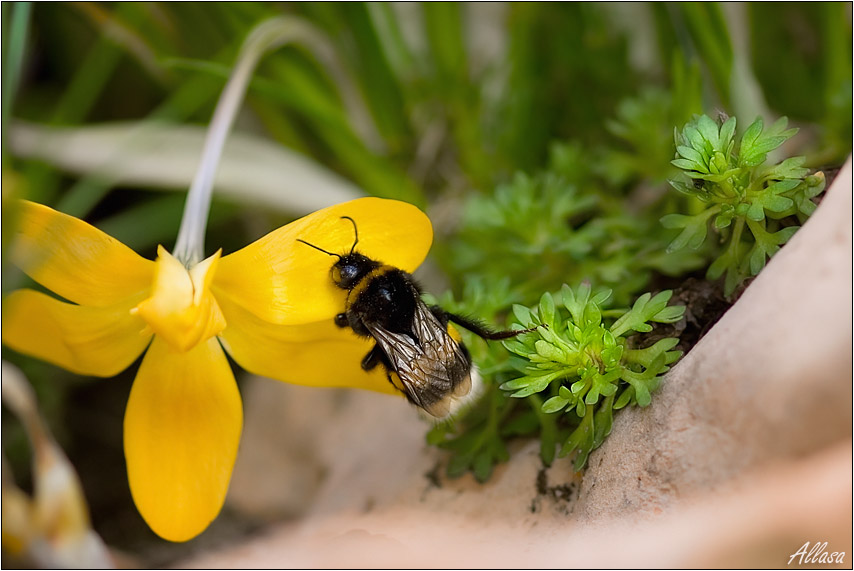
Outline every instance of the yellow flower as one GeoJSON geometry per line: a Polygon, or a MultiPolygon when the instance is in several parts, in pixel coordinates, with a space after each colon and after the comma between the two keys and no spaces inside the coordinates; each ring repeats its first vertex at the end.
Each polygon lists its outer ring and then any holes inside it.
{"type": "Polygon", "coordinates": [[[85,222],[36,203],[21,201],[16,238],[11,250],[12,261],[37,282],[66,301],[27,288],[13,292],[4,301],[2,339],[7,346],[80,374],[107,377],[116,375],[145,353],[133,384],[124,420],[124,445],[131,491],[140,513],[152,529],[167,540],[186,541],[203,531],[221,510],[236,457],[242,425],[242,403],[223,348],[243,368],[256,374],[305,385],[354,387],[396,393],[381,371],[364,372],[359,365],[372,343],[334,325],[333,316],[343,310],[346,292],[333,284],[329,271],[335,259],[319,260],[317,251],[296,241],[300,238],[332,252],[347,253],[354,242],[353,225],[340,217],[349,216],[359,224],[359,252],[412,272],[424,260],[433,239],[429,219],[413,205],[393,200],[362,198],[321,210],[274,231],[237,252],[223,257],[218,252],[188,269],[161,246],[156,261],[145,260],[124,245],[85,222]]]}

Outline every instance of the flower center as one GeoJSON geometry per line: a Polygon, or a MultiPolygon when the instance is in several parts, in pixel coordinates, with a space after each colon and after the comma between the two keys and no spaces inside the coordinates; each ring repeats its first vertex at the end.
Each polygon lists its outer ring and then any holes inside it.
{"type": "Polygon", "coordinates": [[[226,321],[210,289],[210,285],[221,254],[221,250],[188,270],[163,247],[159,246],[154,280],[151,296],[140,303],[131,311],[141,316],[155,334],[161,336],[177,351],[184,352],[220,333],[226,327],[226,321]]]}

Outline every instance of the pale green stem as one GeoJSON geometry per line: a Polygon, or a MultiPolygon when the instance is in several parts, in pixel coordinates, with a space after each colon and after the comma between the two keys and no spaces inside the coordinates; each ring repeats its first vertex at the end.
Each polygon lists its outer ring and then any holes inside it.
{"type": "Polygon", "coordinates": [[[241,48],[235,67],[217,104],[204,145],[200,165],[188,193],[173,255],[189,268],[204,259],[204,238],[215,176],[226,138],[231,128],[246,91],[248,83],[258,62],[263,55],[280,47],[289,41],[304,40],[311,35],[303,22],[293,18],[281,17],[262,22],[252,30],[241,48]]]}
{"type": "Polygon", "coordinates": [[[735,266],[741,261],[738,258],[739,246],[745,223],[745,219],[741,217],[736,217],[733,227],[733,231],[730,242],[729,248],[732,253],[732,258],[735,266]]]}

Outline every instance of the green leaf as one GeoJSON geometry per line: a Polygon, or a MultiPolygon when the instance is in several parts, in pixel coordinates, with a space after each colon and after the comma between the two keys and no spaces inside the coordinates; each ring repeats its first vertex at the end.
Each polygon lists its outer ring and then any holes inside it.
{"type": "Polygon", "coordinates": [[[585,316],[585,311],[588,305],[591,291],[591,285],[587,282],[583,282],[574,290],[565,284],[562,288],[562,296],[564,305],[570,313],[575,324],[582,326],[586,323],[585,316]]]}
{"type": "Polygon", "coordinates": [[[675,362],[683,356],[683,351],[666,351],[665,354],[665,364],[671,364],[675,362]]]}
{"type": "MultiPolygon", "coordinates": [[[[616,393],[618,388],[617,384],[611,382],[607,382],[609,383],[603,385],[600,389],[601,394],[606,397],[614,396],[616,393]]],[[[616,373],[616,377],[619,377],[619,369],[612,372],[616,373]]]]}
{"type": "Polygon", "coordinates": [[[613,292],[610,288],[598,288],[597,290],[590,299],[590,302],[594,304],[598,307],[602,307],[611,297],[613,292]]]}
{"type": "Polygon", "coordinates": [[[723,151],[728,151],[731,145],[736,127],[736,117],[733,116],[728,118],[720,128],[719,145],[720,145],[719,149],[723,151]]]}
{"type": "Polygon", "coordinates": [[[501,384],[499,388],[506,391],[515,390],[510,396],[516,398],[526,397],[544,390],[548,386],[550,382],[559,377],[568,373],[566,370],[559,370],[544,375],[523,377],[501,384]]]}
{"type": "Polygon", "coordinates": [[[750,152],[746,154],[742,154],[740,158],[741,165],[751,167],[762,164],[766,159],[768,152],[780,146],[787,139],[784,137],[768,137],[756,142],[750,152]]]}
{"type": "Polygon", "coordinates": [[[554,413],[558,412],[562,410],[569,404],[569,400],[561,396],[556,396],[549,399],[543,403],[542,407],[542,411],[546,413],[554,413]]]}
{"type": "Polygon", "coordinates": [[[526,387],[533,381],[532,377],[525,376],[502,383],[499,387],[502,390],[515,390],[526,387]]]}
{"type": "Polygon", "coordinates": [[[739,165],[743,167],[756,167],[765,161],[768,152],[778,147],[797,132],[797,129],[784,130],[787,123],[787,117],[780,117],[766,132],[762,134],[762,121],[759,117],[748,129],[743,136],[741,146],[739,158],[739,165]]]}
{"type": "Polygon", "coordinates": [[[708,169],[703,165],[687,159],[675,159],[671,160],[671,164],[681,169],[688,171],[696,171],[702,173],[709,173],[708,169]]]}
{"type": "Polygon", "coordinates": [[[644,349],[637,349],[627,350],[625,354],[625,361],[628,363],[637,363],[648,369],[654,366],[658,361],[661,355],[666,355],[662,363],[668,363],[674,361],[668,361],[667,353],[680,353],[677,351],[669,351],[678,344],[679,340],[676,338],[666,338],[658,341],[651,346],[644,349]]]}
{"type": "Polygon", "coordinates": [[[727,268],[724,284],[724,294],[727,296],[731,295],[735,290],[739,283],[740,283],[747,277],[737,266],[731,266],[727,268]]]}
{"type": "Polygon", "coordinates": [[[698,130],[702,136],[710,145],[712,150],[722,150],[719,145],[719,129],[717,124],[710,118],[706,115],[703,115],[698,118],[696,125],[698,130]]]}
{"type": "Polygon", "coordinates": [[[704,191],[699,190],[691,184],[688,184],[682,181],[676,180],[668,180],[668,183],[675,189],[681,193],[692,196],[696,196],[702,200],[706,201],[705,197],[707,193],[704,191]]]}
{"type": "Polygon", "coordinates": [[[656,389],[660,381],[657,376],[668,370],[665,364],[665,353],[659,353],[642,373],[637,373],[624,366],[620,377],[627,382],[633,387],[635,392],[634,399],[637,404],[642,407],[648,406],[651,401],[651,391],[656,389]]]}
{"type": "Polygon", "coordinates": [[[720,230],[727,227],[731,224],[734,217],[736,213],[734,209],[728,204],[722,205],[720,214],[716,216],[714,221],[714,225],[716,229],[720,230]]]}
{"type": "Polygon", "coordinates": [[[566,362],[567,357],[564,351],[554,345],[543,340],[539,340],[535,342],[536,353],[549,360],[560,363],[566,362]]]}
{"type": "Polygon", "coordinates": [[[708,173],[708,159],[699,152],[691,147],[681,145],[677,147],[677,151],[685,160],[681,159],[677,159],[672,163],[681,168],[685,168],[683,165],[686,161],[692,165],[688,170],[695,170],[708,173]],[[680,163],[676,165],[676,161],[680,161],[680,163]]]}
{"type": "Polygon", "coordinates": [[[573,395],[578,395],[586,388],[587,382],[585,379],[582,379],[577,381],[572,384],[570,390],[573,395]]]}
{"type": "Polygon", "coordinates": [[[635,390],[635,400],[638,406],[643,407],[641,408],[648,406],[651,402],[651,397],[649,389],[645,383],[640,382],[632,385],[635,390]]]}
{"type": "Polygon", "coordinates": [[[614,398],[611,396],[604,400],[594,415],[594,424],[593,449],[597,448],[603,443],[605,439],[611,432],[613,424],[613,408],[614,398]]]}
{"type": "Polygon", "coordinates": [[[802,184],[802,180],[790,179],[784,179],[779,181],[778,181],[771,184],[762,191],[763,194],[769,194],[777,196],[795,189],[802,184]]]}
{"type": "Polygon", "coordinates": [[[706,275],[708,279],[713,280],[718,279],[728,267],[732,267],[734,263],[731,251],[727,249],[717,258],[713,262],[709,267],[706,275]]]}
{"type": "Polygon", "coordinates": [[[491,474],[493,465],[492,457],[488,450],[484,450],[477,455],[474,460],[472,466],[472,471],[475,477],[478,481],[483,482],[487,480],[491,474]]]}
{"type": "Polygon", "coordinates": [[[531,326],[537,323],[537,321],[534,317],[532,313],[527,307],[515,303],[512,307],[512,311],[518,322],[527,327],[531,326]]]}
{"type": "Polygon", "coordinates": [[[792,207],[794,203],[793,199],[781,196],[769,196],[762,200],[762,205],[765,210],[776,213],[782,212],[792,207]]]}
{"type": "Polygon", "coordinates": [[[568,455],[575,451],[579,451],[579,456],[583,455],[583,459],[580,464],[576,457],[576,470],[580,469],[586,461],[587,456],[592,449],[594,440],[594,412],[591,407],[585,414],[579,415],[582,420],[578,427],[572,432],[563,445],[559,453],[561,457],[568,455]]]}
{"type": "Polygon", "coordinates": [[[754,154],[754,147],[763,129],[763,121],[761,117],[757,117],[755,121],[747,128],[741,138],[740,156],[742,159],[745,155],[750,156],[754,154]]]}
{"type": "Polygon", "coordinates": [[[711,149],[707,149],[705,140],[697,128],[694,127],[694,122],[686,124],[681,133],[683,141],[688,143],[693,148],[704,154],[711,149]]]}
{"type": "MultiPolygon", "coordinates": [[[[653,297],[648,293],[641,295],[636,301],[631,310],[618,319],[610,328],[611,332],[616,336],[622,335],[629,331],[633,330],[639,332],[649,332],[653,327],[645,322],[655,318],[658,313],[665,309],[668,301],[672,295],[672,291],[665,290],[653,297]]],[[[672,311],[664,312],[664,319],[671,318],[676,314],[672,311]]]]}
{"type": "Polygon", "coordinates": [[[759,221],[763,220],[765,216],[764,209],[764,205],[761,197],[750,203],[744,215],[750,220],[759,221]]]}
{"type": "MultiPolygon", "coordinates": [[[[28,124],[17,127],[14,133],[31,141],[29,148],[18,154],[62,165],[79,174],[108,176],[114,183],[172,190],[188,188],[194,176],[206,135],[205,128],[188,125],[169,125],[150,122],[112,124],[108,123],[78,128],[60,128],[28,124]],[[169,157],[168,161],[158,160],[157,157],[169,157]],[[158,164],[158,168],[150,168],[150,164],[158,164]]],[[[255,204],[273,211],[304,214],[330,204],[350,200],[363,194],[357,186],[336,174],[321,163],[258,136],[239,132],[230,134],[218,169],[216,193],[239,203],[255,204]],[[308,196],[304,192],[305,187],[314,189],[308,196]]]]}
{"type": "Polygon", "coordinates": [[[627,405],[634,399],[635,391],[632,386],[628,386],[621,392],[620,396],[616,400],[613,408],[616,410],[623,408],[627,405]]]}
{"type": "Polygon", "coordinates": [[[654,315],[650,320],[661,323],[673,323],[679,321],[684,316],[685,310],[685,306],[670,306],[664,308],[654,315]]]}
{"type": "Polygon", "coordinates": [[[714,208],[710,208],[699,214],[692,216],[687,216],[679,214],[670,214],[665,216],[660,219],[661,224],[666,228],[683,228],[683,230],[668,246],[666,252],[671,253],[686,247],[695,250],[699,248],[705,240],[707,235],[708,220],[717,210],[714,208]]]}
{"type": "Polygon", "coordinates": [[[774,233],[768,233],[762,225],[752,221],[748,221],[748,226],[756,241],[748,254],[748,266],[751,275],[756,275],[765,267],[766,259],[773,256],[779,249],[781,245],[785,244],[792,235],[797,231],[798,227],[794,226],[784,228],[774,233]]]}
{"type": "Polygon", "coordinates": [[[555,322],[555,306],[554,301],[550,293],[546,292],[541,297],[539,305],[539,315],[542,322],[553,326],[555,322]]]}
{"type": "Polygon", "coordinates": [[[540,424],[540,438],[541,442],[540,451],[541,458],[546,465],[551,465],[556,455],[559,435],[557,424],[557,415],[539,413],[535,408],[537,405],[537,399],[528,399],[532,401],[532,409],[535,417],[540,424]]]}
{"type": "Polygon", "coordinates": [[[803,167],[807,157],[801,156],[787,158],[764,174],[766,178],[774,180],[785,179],[796,179],[800,180],[808,174],[809,169],[803,167]]]}
{"type": "Polygon", "coordinates": [[[798,209],[800,212],[806,216],[811,216],[817,208],[816,204],[809,199],[809,197],[803,197],[797,201],[798,209]]]}
{"type": "Polygon", "coordinates": [[[764,268],[768,252],[763,248],[759,242],[754,244],[748,255],[749,267],[751,275],[756,275],[764,268]]]}

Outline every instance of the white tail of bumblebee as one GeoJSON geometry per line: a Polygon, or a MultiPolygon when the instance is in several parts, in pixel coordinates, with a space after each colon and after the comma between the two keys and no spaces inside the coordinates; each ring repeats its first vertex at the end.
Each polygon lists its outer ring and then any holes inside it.
{"type": "Polygon", "coordinates": [[[482,377],[476,367],[472,366],[469,376],[459,386],[457,390],[449,394],[431,408],[434,413],[440,411],[445,414],[436,415],[419,408],[420,415],[435,424],[455,419],[465,414],[474,404],[478,402],[485,391],[485,385],[482,377]],[[468,390],[459,390],[460,388],[468,386],[468,390]]]}

